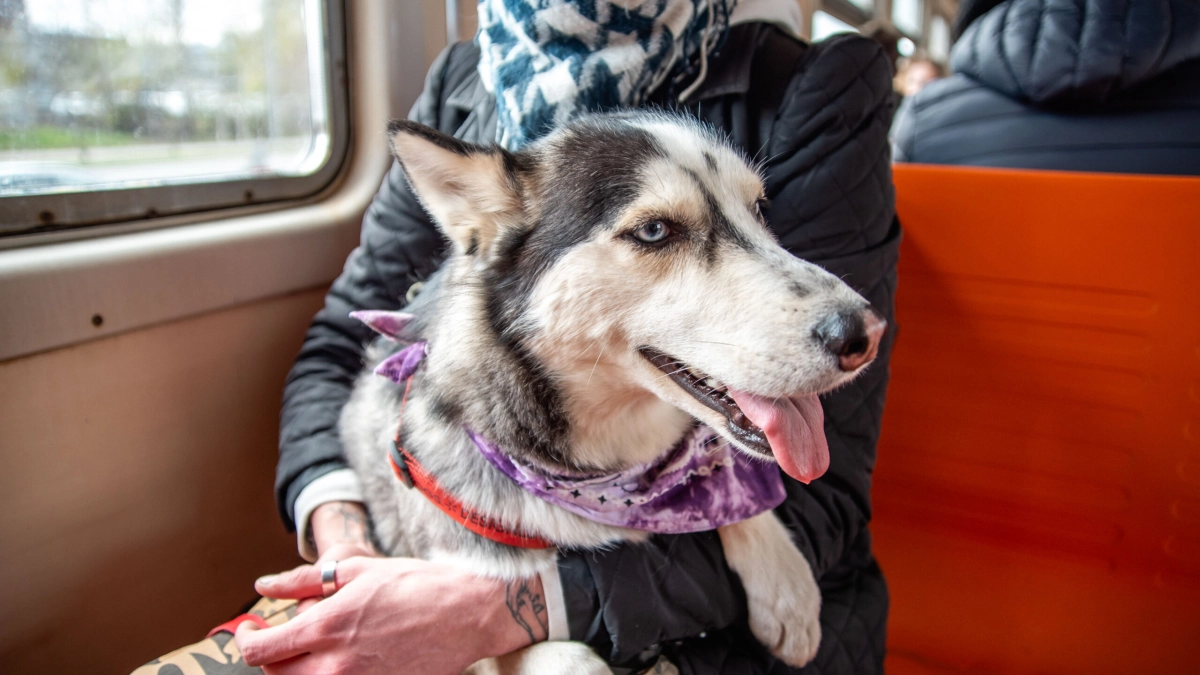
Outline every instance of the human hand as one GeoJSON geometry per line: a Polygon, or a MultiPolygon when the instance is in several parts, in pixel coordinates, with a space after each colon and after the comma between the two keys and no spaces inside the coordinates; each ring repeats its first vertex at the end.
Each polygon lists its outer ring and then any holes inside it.
{"type": "MultiPolygon", "coordinates": [[[[266,675],[318,675],[331,672],[382,673],[406,672],[457,675],[476,660],[502,655],[546,638],[547,620],[540,579],[509,582],[482,578],[455,567],[416,559],[355,557],[339,562],[336,572],[338,591],[285,624],[260,630],[249,621],[238,627],[235,640],[247,665],[263,667],[266,675]]],[[[306,565],[256,582],[256,591],[273,598],[306,598],[320,595],[320,572],[317,566],[306,565]]]]}
{"type": "MultiPolygon", "coordinates": [[[[312,511],[309,522],[309,529],[318,554],[317,565],[330,560],[339,561],[358,556],[373,557],[380,557],[369,537],[368,517],[364,506],[358,502],[336,501],[322,504],[312,511]]],[[[297,613],[303,613],[320,601],[320,597],[300,599],[297,608],[297,613]]]]}

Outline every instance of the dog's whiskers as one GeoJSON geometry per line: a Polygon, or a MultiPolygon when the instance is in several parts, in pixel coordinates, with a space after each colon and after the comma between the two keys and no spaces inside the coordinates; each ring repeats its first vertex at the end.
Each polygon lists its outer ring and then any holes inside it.
{"type": "Polygon", "coordinates": [[[687,366],[676,362],[675,365],[680,366],[675,370],[670,372],[666,372],[662,375],[658,376],[655,380],[661,379],[676,374],[685,370],[687,370],[687,366]]]}
{"type": "Polygon", "coordinates": [[[602,356],[604,349],[604,345],[601,343],[599,352],[595,362],[594,363],[590,373],[587,381],[585,384],[585,389],[590,386],[590,382],[598,365],[599,360],[602,356]]]}
{"type": "Polygon", "coordinates": [[[732,445],[730,441],[727,440],[722,444],[714,447],[708,450],[704,454],[707,456],[711,456],[728,448],[732,445]]]}
{"type": "MultiPolygon", "coordinates": [[[[654,175],[659,182],[661,187],[665,190],[665,183],[659,174],[655,170],[654,175]]],[[[653,195],[661,200],[666,201],[666,200],[662,195],[657,192],[652,190],[648,185],[647,190],[651,192],[653,195]]]]}
{"type": "Polygon", "coordinates": [[[654,173],[654,174],[656,178],[659,182],[661,187],[665,190],[666,189],[665,184],[665,180],[664,182],[657,170],[654,173]]]}
{"type": "Polygon", "coordinates": [[[693,340],[693,342],[708,344],[713,344],[733,347],[737,348],[740,346],[732,343],[721,342],[717,341],[697,340],[693,340]]]}

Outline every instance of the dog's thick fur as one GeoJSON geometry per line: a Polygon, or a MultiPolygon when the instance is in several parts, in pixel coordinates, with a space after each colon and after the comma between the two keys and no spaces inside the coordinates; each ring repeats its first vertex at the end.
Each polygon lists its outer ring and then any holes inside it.
{"type": "MultiPolygon", "coordinates": [[[[650,348],[741,390],[772,398],[824,392],[853,378],[817,336],[820,323],[832,315],[864,311],[868,303],[832,275],[785,252],[762,221],[763,181],[738,152],[700,124],[664,114],[624,113],[583,118],[519,153],[469,145],[412,122],[395,122],[390,129],[394,149],[415,192],[452,245],[449,258],[410,308],[418,318],[406,329],[412,338],[429,340],[429,356],[414,378],[403,416],[403,444],[448,491],[507,525],[566,547],[589,548],[645,538],[647,533],[595,523],[530,495],[486,462],[463,430],[467,426],[515,457],[556,470],[614,471],[660,457],[699,419],[744,452],[765,456],[730,430],[730,419],[696,399],[649,361],[642,348],[650,348]],[[660,234],[656,221],[671,233],[663,241],[645,242],[660,234]]],[[[384,460],[397,425],[402,389],[366,369],[343,413],[340,430],[349,461],[362,481],[376,537],[384,552],[456,563],[483,575],[511,579],[533,576],[556,562],[554,551],[509,548],[469,532],[391,474],[384,460]]],[[[819,643],[819,593],[809,565],[770,512],[719,530],[728,561],[746,586],[752,630],[780,659],[797,666],[812,659],[819,643]]],[[[609,672],[599,657],[577,645],[550,645],[486,665],[507,672],[609,672]]],[[[370,353],[370,367],[396,348],[375,346],[370,353]]]]}

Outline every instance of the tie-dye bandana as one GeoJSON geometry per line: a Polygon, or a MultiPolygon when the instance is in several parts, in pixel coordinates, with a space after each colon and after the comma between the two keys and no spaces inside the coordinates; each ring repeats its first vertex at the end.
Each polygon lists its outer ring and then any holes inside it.
{"type": "Polygon", "coordinates": [[[780,471],[774,463],[753,459],[734,449],[712,429],[702,425],[696,427],[665,455],[651,462],[611,474],[583,475],[555,474],[508,456],[478,434],[467,430],[479,450],[490,463],[527,491],[553,504],[591,520],[609,525],[665,534],[707,531],[744,520],[778,506],[786,497],[780,471]]]}
{"type": "MultiPolygon", "coordinates": [[[[612,474],[557,474],[511,457],[471,429],[465,429],[479,450],[491,464],[531,494],[578,515],[608,525],[665,534],[706,531],[744,520],[780,505],[786,496],[780,471],[774,463],[753,459],[734,449],[711,429],[699,424],[659,459],[612,474]]],[[[402,386],[417,370],[427,353],[427,342],[415,342],[379,364],[374,372],[402,386]]],[[[355,313],[374,328],[391,330],[401,321],[379,314],[355,313]]]]}
{"type": "Polygon", "coordinates": [[[636,106],[669,77],[691,82],[679,96],[683,101],[706,76],[707,57],[723,39],[736,0],[481,0],[478,8],[479,30],[475,39],[481,50],[479,72],[485,88],[495,96],[498,120],[496,142],[513,151],[580,114],[636,106]]]}

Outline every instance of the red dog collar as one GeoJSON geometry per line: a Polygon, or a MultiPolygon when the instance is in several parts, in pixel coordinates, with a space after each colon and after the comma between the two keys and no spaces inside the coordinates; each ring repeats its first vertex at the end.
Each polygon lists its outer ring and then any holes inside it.
{"type": "Polygon", "coordinates": [[[506,527],[493,518],[465,504],[442,488],[432,476],[404,449],[394,442],[388,459],[394,473],[407,487],[415,488],[440,510],[472,532],[498,543],[519,548],[538,549],[552,548],[553,544],[541,538],[528,536],[506,527]]]}
{"type": "Polygon", "coordinates": [[[415,488],[434,505],[451,518],[476,534],[501,544],[514,547],[532,549],[547,549],[555,546],[543,539],[526,535],[506,527],[492,517],[466,505],[443,488],[400,443],[400,427],[403,412],[413,380],[409,376],[401,406],[401,421],[398,425],[396,435],[388,456],[388,460],[394,474],[408,488],[415,488]]]}

